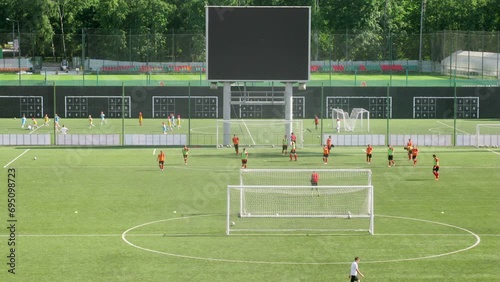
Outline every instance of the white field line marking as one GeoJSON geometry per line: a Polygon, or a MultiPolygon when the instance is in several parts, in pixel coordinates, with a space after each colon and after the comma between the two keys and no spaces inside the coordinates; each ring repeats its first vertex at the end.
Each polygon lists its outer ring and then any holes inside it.
{"type": "Polygon", "coordinates": [[[487,151],[489,151],[495,154],[500,155],[500,153],[494,151],[490,149],[487,149],[487,151]]]}
{"type": "Polygon", "coordinates": [[[37,130],[43,126],[38,126],[37,124],[37,127],[31,131],[30,132],[29,134],[32,134],[33,133],[37,130]]]}
{"type": "MultiPolygon", "coordinates": [[[[332,265],[347,264],[350,262],[301,262],[279,261],[259,261],[239,260],[219,258],[202,257],[171,253],[160,251],[139,246],[131,242],[126,239],[129,231],[149,225],[173,220],[186,219],[190,218],[210,216],[211,215],[199,215],[197,216],[193,216],[178,218],[172,218],[145,223],[129,228],[122,233],[122,240],[127,244],[138,249],[158,254],[181,258],[209,261],[222,262],[236,263],[282,265],[332,265]]],[[[378,215],[379,217],[383,217],[417,221],[427,223],[440,225],[460,230],[475,238],[475,243],[467,247],[453,251],[432,255],[425,256],[421,257],[403,258],[382,260],[366,261],[363,263],[386,263],[430,259],[454,254],[470,250],[478,245],[481,240],[479,236],[471,231],[461,227],[449,224],[433,221],[413,218],[394,216],[378,215]]]]}
{"type": "Polygon", "coordinates": [[[6,164],[3,168],[6,168],[7,167],[12,163],[22,156],[31,149],[26,149],[25,151],[15,158],[10,162],[6,164]]]}
{"type": "MultiPolygon", "coordinates": [[[[438,123],[451,128],[453,129],[454,127],[439,121],[436,122],[438,123]]],[[[470,135],[470,133],[464,131],[457,128],[457,132],[458,131],[462,132],[468,135],[470,135]]]]}
{"type": "Polygon", "coordinates": [[[155,155],[156,151],[156,149],[153,150],[153,155],[155,155]]]}

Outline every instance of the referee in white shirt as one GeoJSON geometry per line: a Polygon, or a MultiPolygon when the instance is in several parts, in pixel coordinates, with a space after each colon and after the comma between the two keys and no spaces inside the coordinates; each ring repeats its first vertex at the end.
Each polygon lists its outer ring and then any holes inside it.
{"type": "Polygon", "coordinates": [[[364,275],[359,271],[358,264],[360,259],[358,258],[360,257],[355,257],[355,258],[351,265],[350,276],[350,280],[351,282],[360,281],[358,282],[362,281],[358,278],[358,274],[362,277],[364,278],[364,275]]]}

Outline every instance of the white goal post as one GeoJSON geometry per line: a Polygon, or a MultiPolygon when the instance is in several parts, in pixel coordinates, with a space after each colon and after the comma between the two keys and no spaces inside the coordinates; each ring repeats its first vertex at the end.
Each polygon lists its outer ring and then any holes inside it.
{"type": "Polygon", "coordinates": [[[337,119],[339,119],[343,124],[343,130],[352,132],[358,127],[358,131],[365,131],[370,132],[370,114],[368,110],[361,108],[353,108],[350,114],[341,110],[343,109],[333,108],[331,113],[332,119],[333,128],[338,130],[337,119]],[[364,124],[364,120],[366,120],[366,129],[364,124]]]}
{"type": "Polygon", "coordinates": [[[294,120],[290,121],[286,120],[252,119],[233,119],[229,120],[216,120],[216,142],[218,149],[233,144],[225,144],[229,139],[230,141],[235,133],[238,137],[240,142],[240,146],[266,146],[281,145],[284,136],[286,132],[286,128],[289,124],[291,130],[297,138],[297,146],[302,148],[304,143],[304,133],[303,120],[294,120]],[[230,128],[230,132],[229,136],[224,136],[224,124],[229,124],[230,128]]]}
{"type": "Polygon", "coordinates": [[[226,234],[229,235],[233,233],[242,234],[269,232],[277,233],[282,232],[302,234],[329,233],[343,231],[362,231],[374,234],[373,186],[256,186],[242,185],[234,186],[228,185],[227,190],[227,213],[226,234]]]}
{"type": "Polygon", "coordinates": [[[275,232],[316,233],[347,231],[367,231],[374,234],[373,188],[371,184],[372,172],[368,169],[240,169],[240,185],[228,185],[227,190],[227,212],[226,233],[248,234],[254,232],[275,232]],[[317,174],[319,179],[316,185],[312,186],[311,179],[313,172],[317,174]]]}
{"type": "Polygon", "coordinates": [[[500,146],[500,124],[477,124],[476,127],[476,148],[483,147],[496,147],[500,146]]]}

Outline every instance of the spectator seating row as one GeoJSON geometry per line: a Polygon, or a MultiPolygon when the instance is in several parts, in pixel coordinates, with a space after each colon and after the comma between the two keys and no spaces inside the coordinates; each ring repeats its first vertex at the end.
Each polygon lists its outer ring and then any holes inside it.
{"type": "Polygon", "coordinates": [[[24,71],[28,71],[31,69],[29,68],[24,68],[12,67],[8,67],[6,68],[0,68],[0,72],[19,72],[19,70],[24,71]]]}
{"type": "Polygon", "coordinates": [[[119,65],[117,66],[104,66],[100,68],[100,72],[126,73],[133,72],[145,73],[158,72],[173,72],[178,73],[205,72],[206,68],[200,66],[180,65],[165,65],[161,66],[157,65],[150,66],[146,65],[137,66],[127,65],[119,65]]]}

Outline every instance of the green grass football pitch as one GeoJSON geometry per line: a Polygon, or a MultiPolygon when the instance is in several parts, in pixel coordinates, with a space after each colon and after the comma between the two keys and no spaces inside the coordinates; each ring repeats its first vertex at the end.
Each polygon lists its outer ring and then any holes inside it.
{"type": "MultiPolygon", "coordinates": [[[[373,172],[375,211],[375,234],[340,232],[329,235],[294,236],[266,234],[255,236],[225,236],[226,185],[239,183],[240,160],[232,148],[191,148],[188,165],[184,165],[180,148],[114,148],[0,147],[2,171],[0,200],[1,210],[0,252],[2,259],[0,281],[346,281],[353,256],[361,256],[360,268],[366,277],[362,281],[498,281],[500,277],[497,270],[500,262],[500,173],[500,148],[480,148],[420,147],[421,153],[416,168],[407,159],[401,145],[396,148],[396,167],[387,167],[385,147],[375,147],[372,163],[367,165],[361,147],[334,147],[328,166],[323,164],[320,146],[308,146],[298,151],[299,157],[297,162],[280,155],[280,148],[249,147],[249,168],[370,168],[373,172]],[[15,198],[15,231],[9,231],[8,199],[15,198]],[[441,164],[441,178],[436,182],[431,172],[433,154],[437,154],[441,164]],[[166,151],[166,168],[162,173],[157,166],[154,149],[166,151]],[[15,169],[15,194],[8,195],[8,169],[15,169]],[[15,248],[15,275],[8,273],[11,248],[15,248]],[[8,246],[14,237],[16,246],[8,246]]],[[[148,119],[142,129],[135,120],[127,120],[126,132],[156,131],[157,125],[148,119]]],[[[86,121],[65,119],[72,133],[86,133],[86,121]]],[[[19,120],[5,120],[1,121],[13,134],[18,131],[19,120]]],[[[191,129],[200,131],[210,123],[193,120],[191,129]]],[[[435,121],[425,121],[427,129],[437,127],[450,130],[435,121]]],[[[468,132],[476,126],[465,126],[472,121],[459,121],[460,129],[468,132]]],[[[121,129],[112,125],[119,120],[110,120],[109,128],[99,129],[104,132],[121,129]]],[[[316,133],[313,129],[306,137],[314,140],[316,133]]],[[[439,120],[448,125],[454,124],[447,120],[439,120]]],[[[41,128],[36,134],[49,128],[41,128]]]]}

